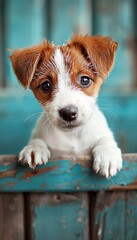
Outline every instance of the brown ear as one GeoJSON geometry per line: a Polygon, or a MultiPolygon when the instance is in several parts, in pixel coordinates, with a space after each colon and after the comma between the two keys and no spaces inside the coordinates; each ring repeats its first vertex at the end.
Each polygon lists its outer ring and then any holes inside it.
{"type": "Polygon", "coordinates": [[[10,57],[14,71],[19,81],[23,86],[25,88],[29,87],[32,80],[34,74],[36,70],[41,57],[42,53],[51,47],[51,45],[46,41],[44,41],[43,44],[29,48],[24,49],[20,49],[13,51],[12,55],[10,57]]]}
{"type": "Polygon", "coordinates": [[[92,64],[94,70],[98,73],[99,77],[103,79],[107,77],[112,68],[114,62],[115,54],[117,49],[118,43],[114,41],[109,37],[101,36],[95,36],[91,37],[86,35],[87,36],[74,36],[70,42],[68,43],[75,47],[82,53],[85,58],[87,62],[92,64]]]}

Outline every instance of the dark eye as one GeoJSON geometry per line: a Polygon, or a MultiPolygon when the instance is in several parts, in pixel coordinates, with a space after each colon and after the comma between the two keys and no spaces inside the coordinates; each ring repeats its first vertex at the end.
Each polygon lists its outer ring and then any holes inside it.
{"type": "Polygon", "coordinates": [[[48,80],[47,80],[40,85],[41,90],[45,93],[47,93],[51,92],[52,88],[52,85],[50,81],[48,80]]]}
{"type": "Polygon", "coordinates": [[[93,80],[87,76],[80,76],[79,79],[79,83],[82,87],[86,88],[90,86],[93,80]]]}

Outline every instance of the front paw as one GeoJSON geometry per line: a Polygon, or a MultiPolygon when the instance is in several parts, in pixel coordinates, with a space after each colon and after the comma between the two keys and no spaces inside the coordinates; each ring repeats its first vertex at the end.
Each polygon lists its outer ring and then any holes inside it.
{"type": "Polygon", "coordinates": [[[100,172],[99,173],[107,178],[116,175],[117,171],[119,171],[122,167],[122,160],[121,151],[118,147],[103,145],[98,145],[100,146],[96,146],[93,150],[93,158],[94,156],[93,168],[96,172],[100,172]]]}
{"type": "Polygon", "coordinates": [[[29,165],[29,167],[34,168],[36,167],[36,165],[46,164],[48,160],[49,159],[51,154],[47,147],[46,146],[42,146],[34,144],[30,144],[23,148],[24,149],[20,152],[19,157],[19,162],[20,162],[25,165],[29,165]]]}

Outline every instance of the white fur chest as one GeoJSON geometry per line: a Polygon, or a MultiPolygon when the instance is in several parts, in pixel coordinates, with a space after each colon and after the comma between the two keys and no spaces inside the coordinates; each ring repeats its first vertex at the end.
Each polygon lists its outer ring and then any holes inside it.
{"type": "Polygon", "coordinates": [[[50,136],[45,136],[45,141],[50,149],[51,151],[52,156],[57,156],[61,154],[65,155],[64,154],[77,156],[82,154],[88,154],[90,150],[91,153],[91,144],[89,143],[89,139],[85,134],[84,136],[83,131],[74,130],[77,132],[68,133],[56,131],[55,132],[50,134],[50,136]]]}
{"type": "MultiPolygon", "coordinates": [[[[106,132],[107,124],[105,119],[103,115],[100,111],[97,106],[94,109],[94,113],[90,120],[84,125],[83,126],[73,130],[69,132],[60,130],[52,127],[52,126],[48,127],[46,131],[45,130],[44,132],[42,127],[45,120],[45,114],[41,116],[41,117],[38,122],[37,126],[33,135],[36,135],[32,137],[35,137],[42,138],[43,140],[47,145],[51,151],[52,156],[57,157],[55,156],[68,155],[72,155],[76,156],[85,155],[91,155],[92,148],[94,147],[99,138],[103,137],[106,132]]],[[[111,131],[107,132],[110,136],[111,132],[111,131]]],[[[49,124],[48,122],[47,125],[49,124]]]]}

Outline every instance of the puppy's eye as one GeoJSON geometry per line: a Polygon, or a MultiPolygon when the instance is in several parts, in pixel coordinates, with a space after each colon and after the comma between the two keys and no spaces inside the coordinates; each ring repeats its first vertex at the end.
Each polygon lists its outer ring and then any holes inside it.
{"type": "Polygon", "coordinates": [[[93,80],[87,76],[80,76],[78,80],[79,84],[84,88],[86,88],[90,86],[92,84],[93,80]]]}
{"type": "Polygon", "coordinates": [[[40,85],[41,90],[45,93],[47,93],[51,92],[52,88],[52,85],[50,81],[48,80],[47,80],[40,85]]]}

